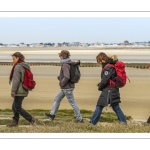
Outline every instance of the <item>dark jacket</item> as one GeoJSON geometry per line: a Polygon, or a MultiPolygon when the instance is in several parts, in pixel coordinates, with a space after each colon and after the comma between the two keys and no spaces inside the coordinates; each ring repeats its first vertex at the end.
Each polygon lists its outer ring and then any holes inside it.
{"type": "Polygon", "coordinates": [[[111,87],[110,84],[110,79],[115,82],[116,73],[114,68],[111,66],[107,66],[103,72],[103,68],[108,64],[114,64],[118,61],[116,60],[109,59],[108,61],[102,64],[101,78],[101,82],[98,84],[98,88],[101,92],[102,91],[100,95],[98,100],[97,105],[106,106],[109,104],[111,105],[122,102],[120,101],[120,97],[119,88],[116,88],[116,87],[112,85],[111,87]]]}
{"type": "Polygon", "coordinates": [[[73,61],[69,60],[68,61],[62,64],[59,77],[58,76],[59,82],[59,84],[62,90],[63,89],[75,88],[75,84],[70,82],[69,80],[70,78],[70,65],[72,62],[73,61]]]}
{"type": "Polygon", "coordinates": [[[28,95],[29,91],[24,89],[22,86],[22,84],[24,77],[25,69],[23,68],[26,68],[30,70],[30,66],[25,62],[20,62],[22,63],[19,63],[15,66],[13,75],[12,82],[11,94],[14,94],[16,96],[22,96],[26,97],[28,95]]]}

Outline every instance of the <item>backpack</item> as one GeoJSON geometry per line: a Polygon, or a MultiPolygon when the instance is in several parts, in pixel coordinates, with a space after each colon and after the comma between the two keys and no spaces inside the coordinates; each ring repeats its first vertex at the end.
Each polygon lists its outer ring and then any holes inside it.
{"type": "Polygon", "coordinates": [[[73,83],[78,83],[80,79],[81,75],[79,67],[80,65],[80,60],[76,61],[78,62],[72,62],[70,65],[70,77],[69,81],[73,83]]]}
{"type": "Polygon", "coordinates": [[[31,71],[25,68],[24,81],[23,79],[22,85],[24,89],[31,91],[33,88],[34,90],[34,88],[36,84],[36,83],[33,79],[33,75],[31,71]]]}
{"type": "MultiPolygon", "coordinates": [[[[114,68],[115,68],[116,74],[117,74],[116,79],[116,81],[114,83],[117,88],[121,88],[125,86],[126,84],[126,80],[128,77],[127,76],[125,70],[125,64],[121,61],[117,61],[116,64],[108,64],[104,67],[103,72],[106,68],[106,67],[110,66],[114,68]]],[[[114,81],[109,82],[111,83],[114,81]]],[[[129,81],[130,83],[130,80],[128,79],[129,81]]]]}

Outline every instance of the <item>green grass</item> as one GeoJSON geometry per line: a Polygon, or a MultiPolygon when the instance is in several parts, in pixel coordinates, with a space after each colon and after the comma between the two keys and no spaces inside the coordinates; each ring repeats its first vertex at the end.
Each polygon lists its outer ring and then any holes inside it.
{"type": "Polygon", "coordinates": [[[116,114],[111,112],[103,112],[99,121],[96,126],[92,125],[88,126],[88,123],[91,116],[92,116],[93,112],[89,110],[81,110],[81,113],[83,117],[84,121],[84,123],[76,123],[74,122],[75,118],[73,110],[68,110],[66,109],[62,110],[58,110],[58,111],[54,120],[52,121],[51,121],[42,114],[45,112],[49,113],[49,110],[35,109],[37,110],[28,110],[29,113],[35,117],[38,118],[37,125],[35,126],[30,125],[30,123],[26,120],[24,118],[20,117],[19,125],[18,127],[14,127],[12,128],[6,127],[6,124],[11,122],[13,114],[12,110],[8,109],[3,109],[5,110],[0,110],[0,132],[3,133],[149,133],[150,131],[150,125],[146,123],[143,123],[133,122],[131,116],[125,116],[127,120],[128,124],[129,125],[125,125],[118,122],[116,114]]]}

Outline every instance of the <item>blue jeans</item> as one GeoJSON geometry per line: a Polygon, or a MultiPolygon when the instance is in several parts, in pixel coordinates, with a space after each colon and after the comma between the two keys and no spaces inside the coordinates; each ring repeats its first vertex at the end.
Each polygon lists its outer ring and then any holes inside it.
{"type": "MultiPolygon", "coordinates": [[[[102,111],[104,107],[105,106],[101,106],[97,105],[94,113],[90,120],[90,124],[91,123],[95,125],[98,121],[100,118],[102,111]]],[[[122,122],[124,122],[126,125],[126,122],[127,124],[126,119],[122,111],[119,106],[119,104],[115,104],[117,105],[112,105],[112,108],[114,112],[115,112],[117,116],[119,121],[122,122]]]]}
{"type": "Polygon", "coordinates": [[[72,107],[74,111],[74,113],[76,117],[76,119],[80,121],[82,120],[82,116],[81,116],[79,108],[74,98],[73,91],[75,89],[71,88],[69,89],[61,89],[54,99],[54,103],[50,112],[51,115],[55,115],[60,105],[61,100],[66,96],[68,100],[68,101],[72,107]]]}

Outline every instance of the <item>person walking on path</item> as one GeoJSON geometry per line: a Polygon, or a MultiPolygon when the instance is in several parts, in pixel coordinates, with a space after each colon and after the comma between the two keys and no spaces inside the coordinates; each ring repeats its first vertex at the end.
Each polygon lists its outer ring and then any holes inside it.
{"type": "Polygon", "coordinates": [[[29,91],[25,89],[22,87],[22,83],[24,78],[25,68],[29,69],[30,71],[30,66],[24,61],[25,57],[19,52],[15,52],[12,56],[13,62],[14,64],[11,71],[9,79],[9,84],[13,83],[12,84],[11,93],[11,97],[12,97],[14,101],[13,100],[12,109],[14,114],[12,122],[6,125],[8,127],[13,127],[18,126],[19,121],[19,117],[20,115],[28,121],[29,121],[31,125],[35,125],[37,119],[33,117],[26,111],[22,108],[22,103],[24,99],[24,98],[28,96],[29,91]]]}
{"type": "Polygon", "coordinates": [[[95,111],[92,117],[91,117],[88,125],[96,125],[100,118],[103,108],[109,104],[112,108],[113,110],[116,114],[118,118],[119,122],[121,122],[125,124],[127,124],[125,116],[120,107],[119,104],[121,101],[120,102],[120,97],[119,88],[116,87],[112,84],[110,84],[110,79],[115,82],[116,74],[115,68],[114,68],[111,66],[107,66],[103,72],[103,68],[108,64],[115,64],[118,60],[116,56],[114,55],[113,57],[114,59],[108,57],[105,53],[102,52],[98,54],[96,58],[98,63],[102,65],[101,77],[101,81],[98,85],[98,90],[102,92],[101,93],[98,99],[95,111]]]}
{"type": "MultiPolygon", "coordinates": [[[[147,123],[150,124],[150,116],[147,120],[147,123]]],[[[150,71],[150,65],[149,63],[148,68],[150,71]]]]}
{"type": "Polygon", "coordinates": [[[75,88],[75,83],[73,83],[69,81],[70,77],[70,65],[72,62],[70,58],[70,52],[66,50],[62,50],[59,54],[61,66],[60,73],[61,74],[57,77],[59,81],[60,90],[56,96],[55,96],[53,105],[50,111],[50,113],[45,113],[43,114],[51,120],[51,121],[54,120],[56,114],[58,109],[59,109],[60,104],[62,99],[66,96],[66,97],[68,100],[68,101],[72,107],[74,111],[76,118],[75,122],[83,122],[83,120],[82,116],[80,112],[80,110],[75,100],[74,96],[73,91],[75,88]]]}

